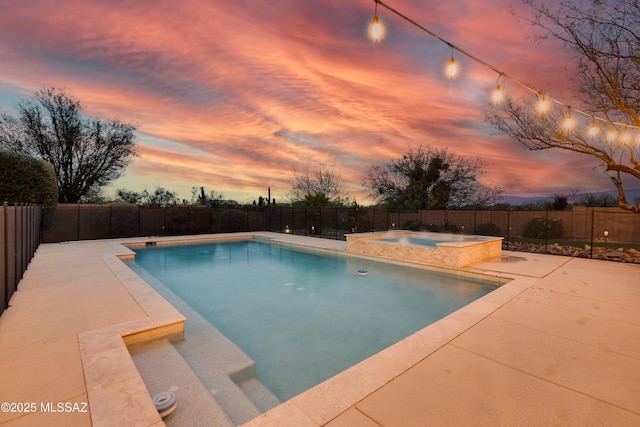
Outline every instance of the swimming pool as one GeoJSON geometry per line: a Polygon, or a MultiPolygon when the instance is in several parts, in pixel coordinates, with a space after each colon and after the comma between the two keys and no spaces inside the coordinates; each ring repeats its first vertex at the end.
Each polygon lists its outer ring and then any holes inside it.
{"type": "Polygon", "coordinates": [[[137,257],[131,267],[146,270],[194,309],[256,361],[256,376],[283,402],[404,338],[495,289],[495,283],[358,258],[303,251],[256,240],[204,244],[134,248],[137,257]],[[367,270],[367,276],[357,274],[359,270],[367,270]]]}

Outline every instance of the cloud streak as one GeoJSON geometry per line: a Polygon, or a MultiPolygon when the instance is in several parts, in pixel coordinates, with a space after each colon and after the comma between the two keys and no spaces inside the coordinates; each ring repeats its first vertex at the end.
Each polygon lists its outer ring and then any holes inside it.
{"type": "MultiPolygon", "coordinates": [[[[28,3],[10,2],[0,18],[0,95],[16,98],[45,86],[66,87],[88,107],[88,114],[139,123],[140,153],[114,187],[137,190],[159,184],[188,197],[190,187],[200,185],[220,191],[227,197],[247,202],[256,199],[269,187],[279,200],[286,198],[294,165],[331,165],[341,175],[346,186],[359,201],[366,200],[365,171],[369,165],[385,162],[419,144],[446,147],[460,155],[480,158],[487,167],[486,181],[505,188],[507,195],[550,194],[576,188],[587,191],[606,190],[608,183],[594,172],[590,160],[563,153],[534,154],[490,130],[484,121],[488,96],[496,81],[496,74],[458,55],[463,74],[453,82],[443,77],[443,68],[452,50],[379,7],[379,15],[387,26],[387,39],[373,44],[365,33],[375,5],[369,0],[309,2],[230,0],[211,2],[197,0],[141,2],[130,0],[56,2],[36,0],[28,3]],[[570,166],[573,179],[559,172],[570,166]]],[[[450,2],[395,0],[392,5],[457,45],[541,89],[568,94],[566,53],[553,43],[533,44],[526,37],[534,33],[509,13],[510,0],[450,2]]]]}

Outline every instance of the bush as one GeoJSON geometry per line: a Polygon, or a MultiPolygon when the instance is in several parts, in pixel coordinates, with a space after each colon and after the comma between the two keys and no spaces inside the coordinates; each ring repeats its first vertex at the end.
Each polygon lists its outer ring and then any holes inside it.
{"type": "Polygon", "coordinates": [[[443,229],[443,227],[438,224],[433,224],[429,223],[425,228],[426,228],[426,231],[433,232],[441,232],[443,229]]]}
{"type": "Polygon", "coordinates": [[[405,222],[401,227],[401,229],[405,230],[420,231],[423,229],[422,223],[420,221],[416,220],[412,220],[405,222]]]}
{"type": "Polygon", "coordinates": [[[48,206],[56,206],[58,198],[57,181],[53,167],[50,163],[35,159],[29,156],[5,150],[0,150],[0,203],[6,201],[11,203],[15,202],[31,204],[38,204],[48,206]]]}
{"type": "Polygon", "coordinates": [[[535,217],[527,224],[522,235],[525,237],[539,239],[560,238],[563,232],[562,220],[558,219],[546,219],[542,217],[535,217]]]}
{"type": "Polygon", "coordinates": [[[446,223],[445,225],[444,223],[443,230],[444,232],[453,233],[457,233],[461,231],[461,228],[458,226],[452,223],[446,223]]]}
{"type": "Polygon", "coordinates": [[[499,227],[495,224],[491,223],[486,223],[482,224],[478,224],[476,225],[475,234],[487,236],[502,236],[501,231],[499,227]]]}

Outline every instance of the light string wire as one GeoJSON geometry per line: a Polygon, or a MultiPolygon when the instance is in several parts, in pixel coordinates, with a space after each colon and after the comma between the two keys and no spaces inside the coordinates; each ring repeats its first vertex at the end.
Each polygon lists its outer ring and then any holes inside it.
{"type": "Polygon", "coordinates": [[[498,76],[506,79],[539,97],[559,105],[567,108],[569,112],[576,112],[594,121],[598,121],[630,129],[640,129],[640,127],[633,125],[596,116],[593,114],[566,104],[530,86],[518,79],[500,70],[496,67],[459,47],[423,26],[407,16],[380,0],[372,0],[376,5],[376,17],[378,4],[385,8],[399,17],[425,32],[434,38],[449,46],[449,47],[477,63],[482,65],[494,72],[498,74],[498,76]]]}

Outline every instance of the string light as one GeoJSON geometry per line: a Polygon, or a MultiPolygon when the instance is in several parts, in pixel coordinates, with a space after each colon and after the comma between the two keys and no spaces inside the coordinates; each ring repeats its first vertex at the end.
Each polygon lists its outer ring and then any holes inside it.
{"type": "Polygon", "coordinates": [[[374,17],[371,24],[370,32],[371,38],[375,41],[380,41],[382,38],[383,32],[383,28],[381,23],[378,17],[374,15],[374,17]]]}
{"type": "Polygon", "coordinates": [[[565,131],[570,131],[574,129],[576,125],[576,121],[574,117],[572,116],[570,112],[569,112],[567,116],[566,115],[562,122],[562,126],[565,131]]]}
{"type": "Polygon", "coordinates": [[[592,122],[589,126],[587,132],[587,134],[588,136],[593,138],[597,137],[600,132],[600,131],[598,127],[595,123],[592,122]]]}
{"type": "MultiPolygon", "coordinates": [[[[610,120],[595,116],[591,113],[567,105],[556,99],[543,95],[541,92],[510,75],[506,74],[490,64],[454,45],[450,42],[414,21],[410,18],[380,0],[374,0],[376,11],[376,15],[372,24],[379,23],[379,19],[377,19],[377,8],[378,4],[440,41],[448,45],[452,49],[465,56],[497,73],[499,78],[502,77],[517,85],[533,94],[538,96],[537,111],[544,115],[550,111],[552,103],[569,108],[573,112],[591,118],[592,122],[601,122],[629,130],[639,130],[640,126],[610,120]]],[[[454,78],[458,73],[457,64],[452,54],[445,71],[450,78],[454,78]]],[[[492,95],[493,102],[497,103],[502,100],[503,87],[498,83],[492,95]]],[[[593,123],[587,132],[591,136],[596,136],[599,132],[598,128],[593,123]]],[[[607,139],[615,138],[617,132],[611,131],[606,134],[607,139]]],[[[630,135],[620,139],[625,143],[629,142],[634,138],[630,135]]],[[[572,127],[575,127],[577,122],[572,115],[570,122],[572,127]]],[[[640,134],[636,141],[640,144],[640,134]]],[[[567,124],[562,124],[565,129],[567,124]]],[[[379,34],[382,34],[382,26],[379,34]]],[[[569,119],[565,117],[565,121],[569,119]]]]}
{"type": "Polygon", "coordinates": [[[504,97],[504,92],[502,87],[500,83],[500,80],[502,76],[502,73],[500,73],[497,78],[496,81],[496,86],[492,93],[491,98],[492,101],[494,105],[498,105],[499,104],[503,101],[504,97]]]}
{"type": "Polygon", "coordinates": [[[626,144],[630,143],[632,138],[629,132],[625,132],[621,134],[620,139],[622,143],[626,144]]]}
{"type": "Polygon", "coordinates": [[[492,101],[495,105],[499,104],[503,101],[504,97],[504,95],[502,87],[498,83],[492,94],[492,101]]]}
{"type": "Polygon", "coordinates": [[[453,79],[457,76],[458,72],[458,68],[457,64],[455,60],[452,56],[448,62],[447,64],[446,71],[447,76],[451,79],[453,79]]]}
{"type": "Polygon", "coordinates": [[[383,36],[384,32],[384,28],[377,14],[377,8],[378,2],[376,2],[374,13],[374,17],[370,26],[370,35],[372,39],[377,42],[381,40],[383,36]]]}
{"type": "Polygon", "coordinates": [[[545,95],[540,94],[536,107],[537,111],[542,115],[544,115],[549,112],[550,108],[550,103],[548,99],[547,99],[545,95]]]}

